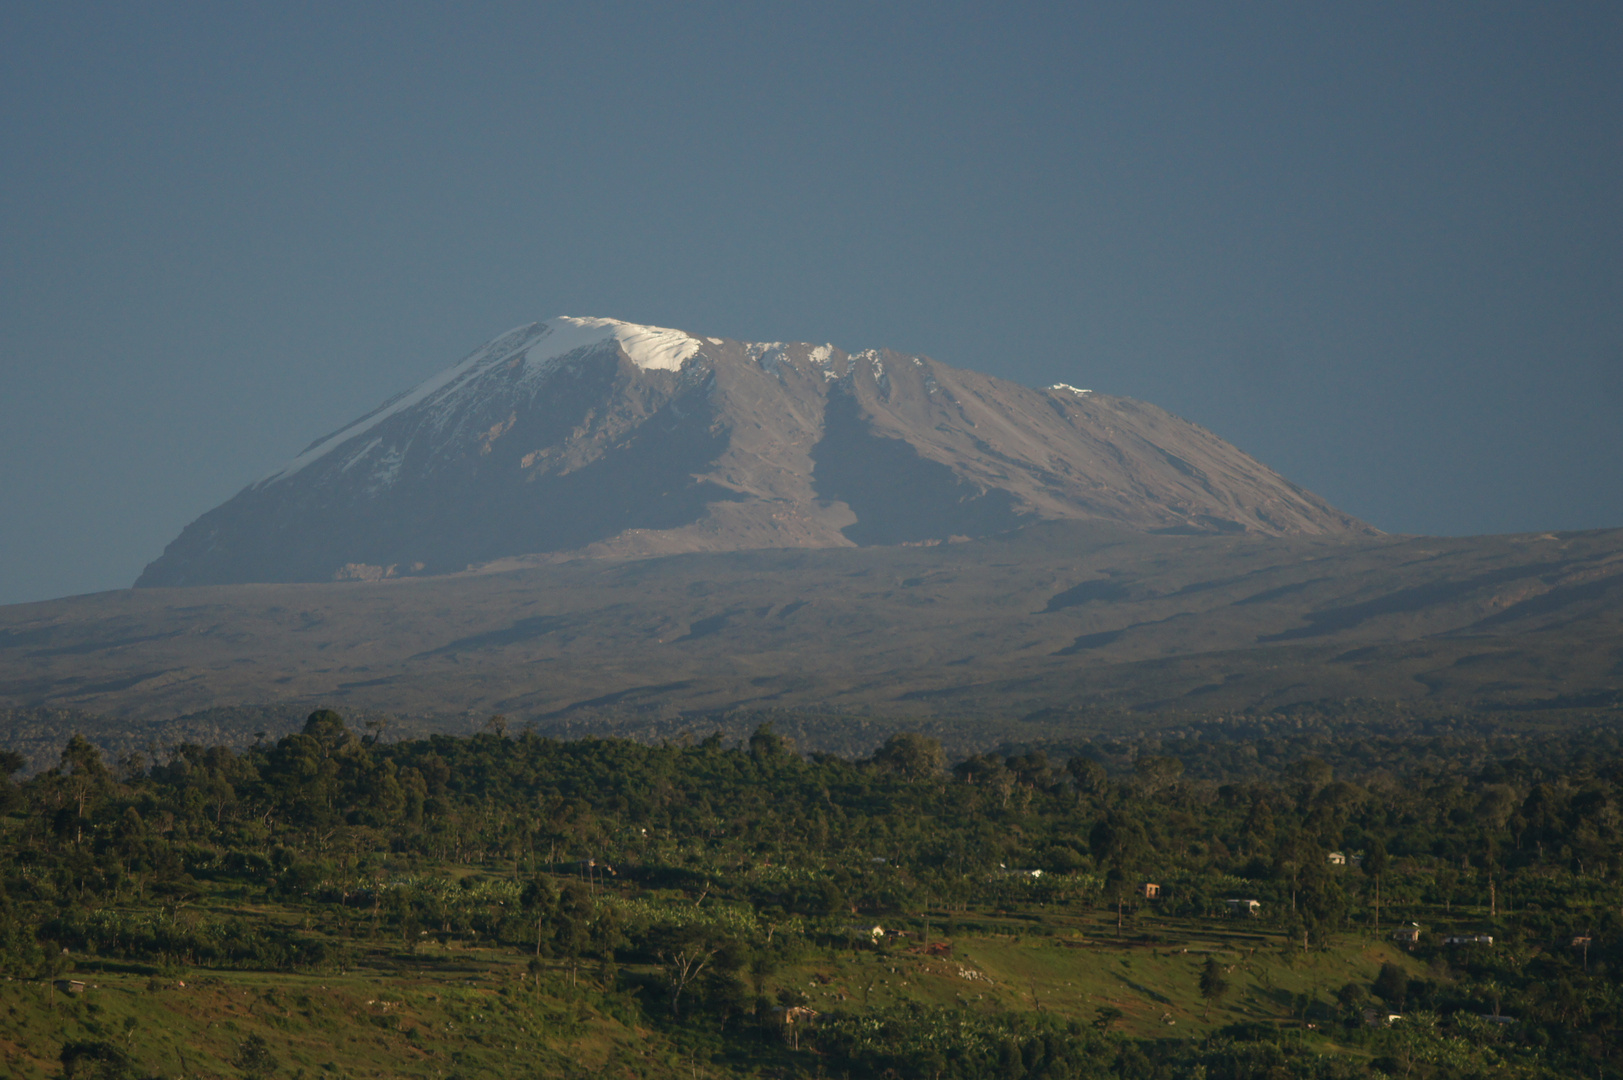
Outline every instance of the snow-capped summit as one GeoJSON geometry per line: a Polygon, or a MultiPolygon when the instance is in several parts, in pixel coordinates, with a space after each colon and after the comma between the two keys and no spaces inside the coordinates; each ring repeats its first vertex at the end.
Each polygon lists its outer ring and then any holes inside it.
{"type": "Polygon", "coordinates": [[[573,355],[597,350],[613,340],[632,363],[642,370],[677,370],[698,351],[699,341],[683,331],[634,324],[612,319],[560,316],[545,322],[531,323],[503,333],[459,363],[391,400],[338,432],[317,441],[286,466],[262,480],[261,484],[286,479],[337,447],[378,426],[393,415],[421,405],[443,412],[456,407],[457,400],[480,392],[480,381],[495,368],[518,366],[526,378],[544,375],[555,363],[573,355]]]}
{"type": "Polygon", "coordinates": [[[829,344],[748,343],[608,319],[564,316],[508,330],[454,365],[311,446],[284,466],[192,523],[140,577],[138,586],[366,578],[455,571],[509,557],[566,552],[603,555],[930,542],[993,533],[1045,518],[1095,518],[1146,530],[1283,533],[1371,532],[1211,434],[1151,405],[1058,384],[1041,391],[885,349],[848,353],[829,344]]]}

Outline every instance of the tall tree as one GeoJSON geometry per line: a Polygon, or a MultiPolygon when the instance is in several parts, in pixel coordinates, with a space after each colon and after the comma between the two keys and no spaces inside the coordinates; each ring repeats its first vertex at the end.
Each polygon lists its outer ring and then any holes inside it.
{"type": "Polygon", "coordinates": [[[946,755],[939,741],[917,733],[899,733],[891,737],[874,755],[875,762],[900,774],[908,779],[913,780],[935,776],[945,768],[946,755]]]}
{"type": "Polygon", "coordinates": [[[1214,957],[1208,957],[1202,968],[1198,983],[1199,991],[1206,1005],[1205,1016],[1209,1017],[1211,1007],[1215,1004],[1219,1004],[1228,992],[1229,986],[1224,970],[1214,957]]]}

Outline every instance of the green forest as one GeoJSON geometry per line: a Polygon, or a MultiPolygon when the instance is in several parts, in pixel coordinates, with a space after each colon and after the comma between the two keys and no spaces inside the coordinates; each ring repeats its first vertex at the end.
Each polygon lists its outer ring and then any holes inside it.
{"type": "Polygon", "coordinates": [[[392,739],[380,720],[355,730],[325,709],[288,735],[241,749],[190,744],[108,758],[87,738],[68,738],[55,766],[23,778],[23,757],[7,752],[0,796],[0,1053],[12,1078],[815,1077],[980,1080],[1623,1076],[1623,751],[1612,723],[1520,736],[1396,733],[1401,724],[1260,732],[1233,725],[1147,741],[1112,738],[950,757],[930,734],[894,733],[867,756],[804,754],[766,722],[746,736],[550,739],[494,716],[477,735],[392,739]]]}

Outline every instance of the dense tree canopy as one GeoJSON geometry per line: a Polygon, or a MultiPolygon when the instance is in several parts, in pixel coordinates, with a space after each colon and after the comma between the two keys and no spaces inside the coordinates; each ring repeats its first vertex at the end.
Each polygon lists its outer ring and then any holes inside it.
{"type": "MultiPolygon", "coordinates": [[[[1158,883],[1157,910],[1193,920],[1251,916],[1229,900],[1260,901],[1257,919],[1290,948],[1313,948],[1408,921],[1427,924],[1416,956],[1434,961],[1435,977],[1415,978],[1395,966],[1321,1004],[1354,1033],[1368,1000],[1435,1019],[1439,1039],[1482,1016],[1518,1018],[1501,1058],[1535,1069],[1623,1068],[1623,888],[1623,763],[1595,751],[1606,737],[1564,736],[1495,756],[1490,747],[1351,735],[1265,767],[1279,747],[1254,740],[1092,745],[1057,761],[1040,748],[947,761],[938,742],[916,733],[893,736],[867,760],[801,755],[766,724],[735,747],[719,737],[654,745],[615,739],[552,740],[494,724],[474,735],[385,742],[380,727],[362,738],[324,709],[293,734],[243,751],[189,744],[109,765],[86,739],[69,739],[55,768],[0,787],[5,816],[0,965],[12,977],[48,976],[61,952],[207,967],[300,970],[346,964],[346,940],[383,938],[410,950],[425,938],[473,936],[582,972],[635,964],[662,974],[658,1023],[682,1026],[766,1013],[765,980],[799,948],[853,947],[853,925],[874,919],[920,927],[949,918],[962,930],[994,911],[1144,906],[1144,881],[1158,883]],[[236,917],[193,922],[172,917],[192,897],[220,886],[322,912],[330,933],[236,917]],[[1494,948],[1444,948],[1443,935],[1493,935],[1494,948]],[[687,905],[654,906],[665,895],[698,898],[687,905]]],[[[817,1045],[853,1073],[974,1076],[1158,1075],[1151,1048],[1121,1042],[1108,1017],[1090,1028],[1057,1026],[1039,1014],[994,1018],[854,1014],[824,1018],[817,1045]]],[[[1198,991],[1215,1006],[1229,990],[1228,974],[1208,961],[1198,991]]],[[[62,1058],[71,1075],[113,1052],[86,1045],[62,1058]]],[[[1282,1075],[1319,1075],[1280,1049],[1282,1075]]],[[[256,1049],[240,1067],[270,1070],[256,1049]]]]}

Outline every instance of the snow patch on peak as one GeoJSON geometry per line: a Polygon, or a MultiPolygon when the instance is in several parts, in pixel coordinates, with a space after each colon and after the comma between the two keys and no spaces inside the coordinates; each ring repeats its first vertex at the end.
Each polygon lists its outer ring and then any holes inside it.
{"type": "MultiPolygon", "coordinates": [[[[543,323],[526,324],[498,336],[458,363],[384,403],[370,413],[337,432],[310,445],[291,462],[253,485],[259,487],[291,477],[333,450],[400,413],[424,403],[431,405],[448,401],[488,371],[521,358],[527,375],[543,373],[564,357],[612,342],[641,370],[677,371],[700,350],[700,342],[686,332],[611,319],[560,316],[543,323]]],[[[359,452],[345,465],[346,469],[375,449],[375,442],[359,452]]]]}
{"type": "Polygon", "coordinates": [[[747,343],[746,348],[751,358],[765,371],[772,373],[776,373],[779,366],[786,358],[784,345],[778,341],[768,343],[747,343]]]}
{"type": "Polygon", "coordinates": [[[579,350],[599,345],[613,338],[625,354],[639,369],[675,371],[699,351],[700,341],[684,331],[636,324],[605,318],[560,316],[548,322],[546,331],[526,351],[527,365],[541,365],[579,350]]]}
{"type": "Polygon", "coordinates": [[[1065,383],[1056,383],[1046,388],[1052,391],[1065,391],[1079,395],[1084,394],[1091,394],[1093,391],[1076,387],[1065,383]]]}
{"type": "Polygon", "coordinates": [[[350,456],[349,460],[342,466],[340,472],[347,472],[365,459],[367,455],[381,443],[381,438],[373,438],[369,443],[350,456]]]}

